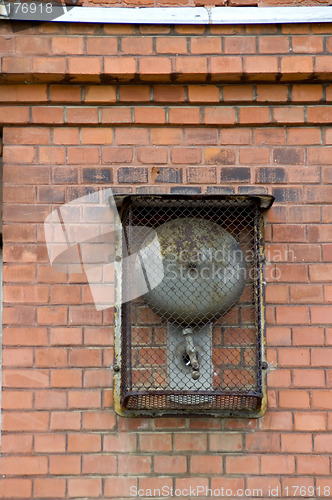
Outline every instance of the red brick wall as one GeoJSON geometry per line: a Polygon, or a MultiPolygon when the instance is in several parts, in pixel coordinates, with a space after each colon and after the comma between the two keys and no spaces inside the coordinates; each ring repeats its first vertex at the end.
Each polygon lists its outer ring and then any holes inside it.
{"type": "Polygon", "coordinates": [[[283,496],[332,496],[331,466],[332,436],[332,330],[331,326],[332,230],[332,201],[331,66],[329,25],[244,27],[128,27],[64,25],[42,25],[14,35],[7,24],[1,24],[2,75],[0,117],[3,130],[4,210],[4,277],[2,426],[0,498],[129,498],[131,485],[142,488],[203,486],[232,489],[235,497],[239,488],[263,488],[263,498],[269,498],[269,488],[282,487],[283,496]],[[267,292],[268,410],[261,420],[196,418],[123,419],[114,415],[112,392],[113,319],[112,310],[96,311],[84,276],[59,274],[50,267],[44,239],[43,220],[54,208],[95,189],[110,187],[116,192],[271,193],[277,200],[266,214],[267,292]]]}

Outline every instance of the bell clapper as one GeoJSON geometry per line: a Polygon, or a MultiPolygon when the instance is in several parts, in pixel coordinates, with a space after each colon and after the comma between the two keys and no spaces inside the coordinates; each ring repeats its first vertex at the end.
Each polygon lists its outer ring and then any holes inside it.
{"type": "Polygon", "coordinates": [[[192,370],[192,378],[197,381],[200,376],[199,368],[199,364],[197,355],[197,351],[194,344],[192,336],[194,332],[192,328],[187,328],[183,329],[182,334],[184,336],[186,344],[186,352],[189,357],[192,370]]]}

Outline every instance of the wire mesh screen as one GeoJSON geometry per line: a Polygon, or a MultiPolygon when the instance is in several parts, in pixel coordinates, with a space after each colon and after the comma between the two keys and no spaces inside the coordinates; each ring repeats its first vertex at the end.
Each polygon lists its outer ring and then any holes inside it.
{"type": "Polygon", "coordinates": [[[122,294],[135,296],[134,289],[138,282],[140,291],[145,286],[145,293],[123,304],[121,314],[121,405],[127,409],[160,411],[166,413],[199,413],[205,410],[222,411],[244,410],[255,411],[260,408],[262,398],[261,319],[261,292],[260,209],[256,199],[241,197],[218,198],[202,197],[181,198],[172,196],[132,198],[123,211],[124,247],[131,259],[125,259],[130,263],[122,267],[122,294]]]}

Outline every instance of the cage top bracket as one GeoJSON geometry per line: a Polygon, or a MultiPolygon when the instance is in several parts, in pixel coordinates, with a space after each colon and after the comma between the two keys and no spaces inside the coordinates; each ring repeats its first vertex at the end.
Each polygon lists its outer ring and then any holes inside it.
{"type": "Polygon", "coordinates": [[[275,200],[274,196],[270,195],[255,194],[253,195],[226,195],[204,194],[200,195],[196,194],[195,195],[189,194],[137,194],[130,194],[126,195],[115,195],[116,204],[118,207],[123,205],[125,199],[133,201],[137,204],[143,203],[148,199],[157,203],[160,200],[164,201],[168,199],[173,201],[190,200],[198,201],[201,200],[211,200],[215,199],[222,203],[223,202],[225,203],[234,201],[240,203],[256,203],[262,210],[266,210],[271,207],[275,200]]]}

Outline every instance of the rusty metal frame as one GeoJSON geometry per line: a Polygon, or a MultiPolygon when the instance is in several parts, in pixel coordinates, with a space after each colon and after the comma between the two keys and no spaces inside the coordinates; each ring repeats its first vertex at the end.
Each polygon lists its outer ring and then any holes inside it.
{"type": "MultiPolygon", "coordinates": [[[[122,395],[121,365],[122,361],[122,326],[123,318],[121,301],[123,273],[121,261],[115,261],[116,283],[115,330],[115,348],[113,369],[114,373],[114,408],[117,414],[123,417],[137,417],[141,416],[152,417],[168,416],[176,414],[180,415],[206,417],[208,416],[219,417],[248,418],[258,418],[264,415],[267,406],[266,385],[266,370],[268,366],[266,358],[265,311],[265,267],[264,238],[264,217],[262,211],[269,209],[274,201],[274,197],[269,195],[244,196],[240,195],[219,195],[218,197],[209,195],[131,195],[125,196],[115,196],[121,220],[124,212],[133,199],[153,198],[157,200],[167,198],[193,200],[205,199],[236,200],[252,200],[260,207],[259,219],[254,226],[257,232],[256,237],[260,263],[258,284],[259,292],[256,297],[255,305],[258,309],[260,317],[259,325],[260,347],[260,365],[262,385],[262,398],[258,407],[254,411],[240,410],[231,410],[215,411],[208,408],[190,412],[179,408],[170,412],[166,410],[134,410],[126,408],[122,395]]],[[[123,233],[119,229],[116,252],[120,252],[123,244],[123,233]]],[[[241,398],[241,393],[229,393],[228,397],[241,398]]],[[[149,397],[148,391],[139,391],[140,396],[149,397]]],[[[245,394],[250,397],[250,392],[245,394]]],[[[190,394],[194,391],[186,391],[190,394]]]]}

